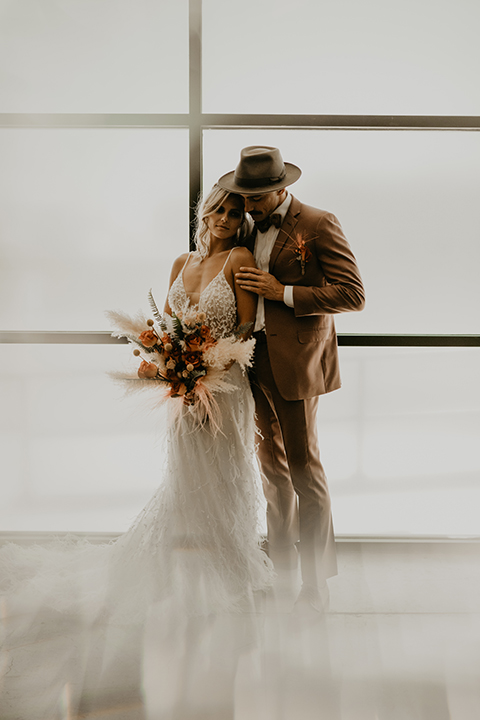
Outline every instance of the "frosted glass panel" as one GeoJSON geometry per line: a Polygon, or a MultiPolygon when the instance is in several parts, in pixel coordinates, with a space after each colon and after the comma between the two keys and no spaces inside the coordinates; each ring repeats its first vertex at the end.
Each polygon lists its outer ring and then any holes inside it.
{"type": "Polygon", "coordinates": [[[204,112],[268,113],[361,114],[403,114],[478,115],[480,111],[480,86],[478,82],[480,3],[470,0],[406,0],[402,3],[391,0],[330,0],[326,2],[263,0],[244,0],[240,3],[229,3],[226,13],[224,0],[203,0],[204,112]]]}
{"type": "Polygon", "coordinates": [[[151,113],[188,111],[188,0],[71,0],[60,2],[53,0],[0,0],[0,112],[53,113],[151,113]]]}
{"type": "MultiPolygon", "coordinates": [[[[340,348],[343,388],[319,399],[318,425],[321,453],[331,488],[336,533],[343,535],[480,535],[480,455],[477,448],[480,435],[480,384],[478,378],[480,349],[418,349],[340,348]]],[[[149,394],[124,399],[122,391],[105,375],[108,370],[129,368],[136,363],[128,346],[22,346],[0,345],[0,454],[3,462],[0,483],[0,527],[3,531],[34,530],[120,532],[125,530],[161,482],[165,411],[152,409],[149,394]]]]}
{"type": "Polygon", "coordinates": [[[480,432],[480,386],[479,377],[480,349],[411,349],[341,348],[343,389],[320,398],[318,429],[323,460],[332,492],[334,521],[337,534],[369,535],[463,535],[480,536],[480,519],[478,513],[480,498],[480,455],[478,451],[480,432]]]}
{"type": "Polygon", "coordinates": [[[147,396],[124,399],[123,393],[107,375],[108,371],[130,369],[135,362],[128,346],[35,345],[26,350],[25,346],[2,345],[0,349],[0,442],[2,462],[2,477],[0,483],[0,526],[2,530],[82,531],[113,532],[125,530],[160,483],[161,443],[164,425],[164,411],[151,411],[147,396]]]}
{"type": "Polygon", "coordinates": [[[394,131],[351,131],[211,130],[204,133],[204,183],[208,188],[217,178],[235,167],[242,147],[254,144],[266,144],[280,147],[285,160],[299,165],[303,171],[302,177],[291,189],[292,193],[305,203],[331,211],[337,215],[356,254],[366,287],[367,305],[362,313],[343,314],[337,318],[337,328],[344,332],[403,333],[478,333],[478,317],[480,305],[480,284],[477,277],[480,264],[480,228],[478,220],[478,189],[480,185],[480,134],[472,132],[394,131]]]}
{"type": "Polygon", "coordinates": [[[135,311],[146,304],[146,295],[150,287],[163,306],[172,260],[188,248],[189,226],[188,203],[188,130],[3,129],[0,133],[0,210],[2,218],[0,284],[0,330],[101,330],[107,327],[103,311],[114,308],[135,311]]]}

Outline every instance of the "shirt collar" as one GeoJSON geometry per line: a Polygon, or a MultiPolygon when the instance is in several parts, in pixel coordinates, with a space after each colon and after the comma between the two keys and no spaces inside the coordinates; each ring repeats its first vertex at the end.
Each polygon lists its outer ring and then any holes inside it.
{"type": "Polygon", "coordinates": [[[287,191],[287,195],[285,199],[281,205],[276,208],[273,212],[280,215],[282,219],[282,221],[284,220],[287,213],[291,204],[292,198],[291,194],[287,191]]]}

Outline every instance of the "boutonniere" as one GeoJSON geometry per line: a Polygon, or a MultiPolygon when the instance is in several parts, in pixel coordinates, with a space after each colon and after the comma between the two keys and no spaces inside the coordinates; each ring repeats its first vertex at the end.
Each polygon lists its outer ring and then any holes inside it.
{"type": "Polygon", "coordinates": [[[300,233],[296,233],[293,239],[293,250],[296,256],[296,259],[300,262],[301,268],[301,274],[304,275],[305,271],[306,264],[311,258],[312,254],[310,250],[306,245],[304,236],[300,233]]]}

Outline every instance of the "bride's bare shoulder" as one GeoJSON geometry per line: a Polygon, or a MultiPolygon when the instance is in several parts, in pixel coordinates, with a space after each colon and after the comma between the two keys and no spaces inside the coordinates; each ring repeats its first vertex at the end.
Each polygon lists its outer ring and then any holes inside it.
{"type": "Polygon", "coordinates": [[[172,267],[174,268],[179,266],[181,267],[184,265],[190,254],[190,253],[186,252],[179,256],[175,259],[172,267]]]}
{"type": "Polygon", "coordinates": [[[170,285],[174,281],[181,271],[187,259],[188,259],[189,253],[184,253],[175,259],[173,263],[170,275],[170,285]]]}
{"type": "Polygon", "coordinates": [[[255,267],[256,265],[254,258],[251,252],[247,248],[242,246],[237,246],[239,247],[235,247],[231,257],[232,261],[232,265],[234,268],[242,266],[255,267]]]}

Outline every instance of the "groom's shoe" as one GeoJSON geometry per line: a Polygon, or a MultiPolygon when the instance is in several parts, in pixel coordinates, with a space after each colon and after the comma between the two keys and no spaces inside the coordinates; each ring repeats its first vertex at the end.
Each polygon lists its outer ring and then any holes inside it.
{"type": "Polygon", "coordinates": [[[296,614],[305,614],[314,612],[317,613],[325,613],[329,611],[329,591],[326,582],[318,588],[314,586],[303,584],[299,595],[295,603],[293,612],[296,614]]]}

